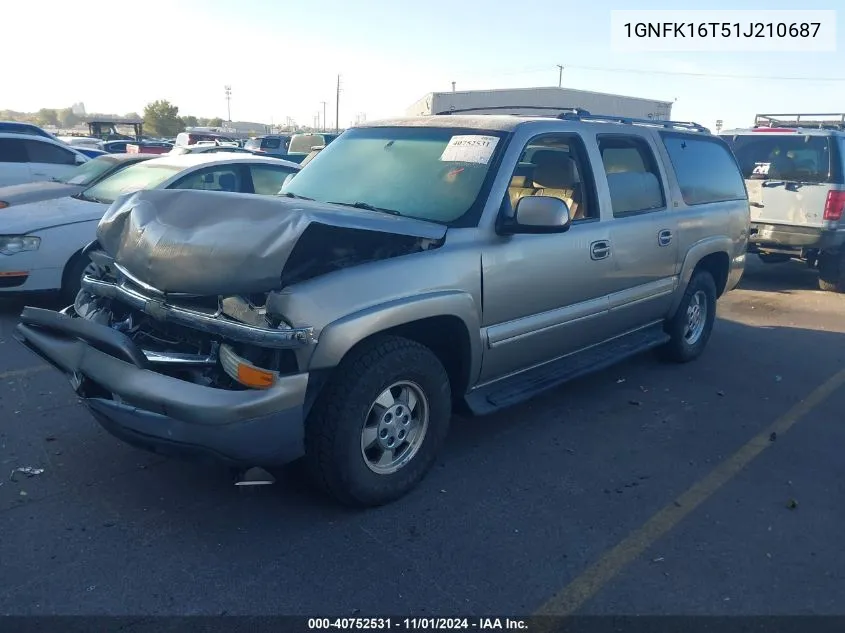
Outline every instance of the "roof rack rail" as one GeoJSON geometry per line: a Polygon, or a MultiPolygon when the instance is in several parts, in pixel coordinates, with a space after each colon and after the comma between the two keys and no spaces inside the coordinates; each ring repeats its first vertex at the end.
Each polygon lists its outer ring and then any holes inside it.
{"type": "Polygon", "coordinates": [[[585,115],[575,116],[563,116],[559,118],[572,119],[585,121],[606,122],[613,122],[632,125],[636,124],[645,125],[656,126],[668,129],[674,128],[702,132],[710,133],[710,129],[695,122],[688,122],[657,119],[649,119],[630,117],[623,117],[612,115],[594,115],[589,113],[585,115]]]}
{"type": "Polygon", "coordinates": [[[789,113],[785,114],[759,114],[755,115],[754,127],[784,127],[822,129],[845,130],[845,113],[789,113]]]}
{"type": "MultiPolygon", "coordinates": [[[[559,112],[554,118],[565,120],[574,120],[600,122],[611,122],[625,124],[636,124],[654,126],[670,129],[679,129],[710,133],[709,129],[695,122],[689,122],[629,117],[610,115],[592,114],[587,110],[579,108],[544,106],[493,106],[458,109],[454,109],[435,113],[439,115],[453,114],[464,112],[474,112],[486,110],[511,110],[519,108],[534,110],[551,110],[559,112]]],[[[543,115],[528,115],[518,115],[519,116],[545,116],[543,115]]]]}
{"type": "MultiPolygon", "coordinates": [[[[537,110],[549,110],[561,113],[558,118],[561,118],[563,113],[570,113],[582,115],[589,115],[590,113],[586,110],[581,108],[573,107],[539,106],[521,105],[513,105],[507,106],[501,105],[499,106],[483,106],[457,109],[453,108],[447,110],[436,112],[435,115],[444,115],[468,112],[475,112],[487,110],[514,110],[518,109],[537,110]]],[[[536,115],[520,115],[523,116],[538,116],[536,115]]]]}

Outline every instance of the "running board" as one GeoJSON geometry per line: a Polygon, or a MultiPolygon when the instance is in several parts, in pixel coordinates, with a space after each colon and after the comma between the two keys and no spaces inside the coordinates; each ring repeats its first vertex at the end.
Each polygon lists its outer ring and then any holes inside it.
{"type": "Polygon", "coordinates": [[[466,403],[474,415],[484,415],[528,400],[541,393],[577,378],[612,366],[625,359],[655,348],[668,342],[670,338],[663,328],[663,324],[659,323],[652,326],[629,333],[518,374],[481,387],[466,396],[466,403]]]}

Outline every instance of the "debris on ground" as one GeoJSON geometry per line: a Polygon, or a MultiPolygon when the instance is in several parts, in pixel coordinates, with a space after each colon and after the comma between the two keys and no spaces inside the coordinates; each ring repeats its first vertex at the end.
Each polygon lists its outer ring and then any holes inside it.
{"type": "Polygon", "coordinates": [[[780,375],[776,375],[775,378],[775,382],[780,382],[782,381],[782,377],[780,375]]]}
{"type": "Polygon", "coordinates": [[[662,562],[665,560],[664,557],[658,557],[651,560],[654,563],[662,562]]]}
{"type": "Polygon", "coordinates": [[[261,468],[255,467],[249,469],[242,473],[235,485],[240,486],[269,485],[275,483],[275,478],[269,473],[261,468]]]}
{"type": "Polygon", "coordinates": [[[786,506],[789,509],[796,509],[798,505],[797,501],[794,499],[789,499],[786,506]]]}
{"type": "Polygon", "coordinates": [[[635,406],[641,406],[642,404],[642,402],[637,400],[632,400],[634,399],[630,400],[629,399],[629,404],[635,406]]]}
{"type": "Polygon", "coordinates": [[[618,378],[616,382],[617,384],[621,384],[627,381],[626,380],[625,378],[618,378]]]}
{"type": "Polygon", "coordinates": [[[717,395],[721,397],[723,397],[725,396],[725,392],[720,390],[721,391],[717,391],[717,395]]]}
{"type": "Polygon", "coordinates": [[[769,441],[772,442],[776,441],[777,439],[777,434],[776,432],[772,432],[769,437],[769,441]]]}
{"type": "Polygon", "coordinates": [[[42,468],[37,468],[28,466],[26,467],[18,467],[12,470],[10,477],[10,481],[16,482],[16,477],[14,476],[18,473],[24,474],[29,478],[42,474],[45,470],[42,468]]]}

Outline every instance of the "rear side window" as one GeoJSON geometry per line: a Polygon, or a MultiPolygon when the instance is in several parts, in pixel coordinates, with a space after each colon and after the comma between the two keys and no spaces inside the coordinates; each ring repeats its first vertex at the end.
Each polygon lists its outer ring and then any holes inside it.
{"type": "Polygon", "coordinates": [[[599,135],[598,142],[604,168],[606,174],[614,218],[666,208],[665,195],[661,181],[661,176],[652,150],[645,139],[633,136],[599,135]]]}
{"type": "Polygon", "coordinates": [[[688,135],[662,134],[663,141],[669,155],[685,204],[692,205],[747,199],[747,194],[742,176],[735,159],[726,145],[714,138],[699,138],[688,135]]]}
{"type": "Polygon", "coordinates": [[[281,144],[280,138],[265,138],[261,145],[263,149],[278,149],[281,144]]]}
{"type": "Polygon", "coordinates": [[[734,152],[745,179],[774,179],[815,183],[831,182],[831,136],[764,133],[752,133],[732,136],[726,135],[722,136],[734,152]]]}
{"type": "Polygon", "coordinates": [[[4,138],[0,138],[0,163],[27,163],[28,159],[23,139],[4,138]]]}
{"type": "Polygon", "coordinates": [[[46,142],[26,141],[26,147],[29,159],[33,163],[41,163],[65,165],[74,165],[76,155],[68,150],[46,142]]]}

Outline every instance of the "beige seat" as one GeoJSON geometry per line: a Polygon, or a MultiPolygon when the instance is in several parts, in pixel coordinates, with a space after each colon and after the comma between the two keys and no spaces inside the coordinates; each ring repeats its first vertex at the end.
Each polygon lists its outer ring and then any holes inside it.
{"type": "Polygon", "coordinates": [[[533,195],[554,197],[566,202],[570,210],[570,216],[573,221],[584,218],[586,209],[582,203],[581,189],[575,160],[566,153],[553,150],[541,150],[534,153],[533,160],[536,166],[533,179],[534,191],[533,195]]]}

